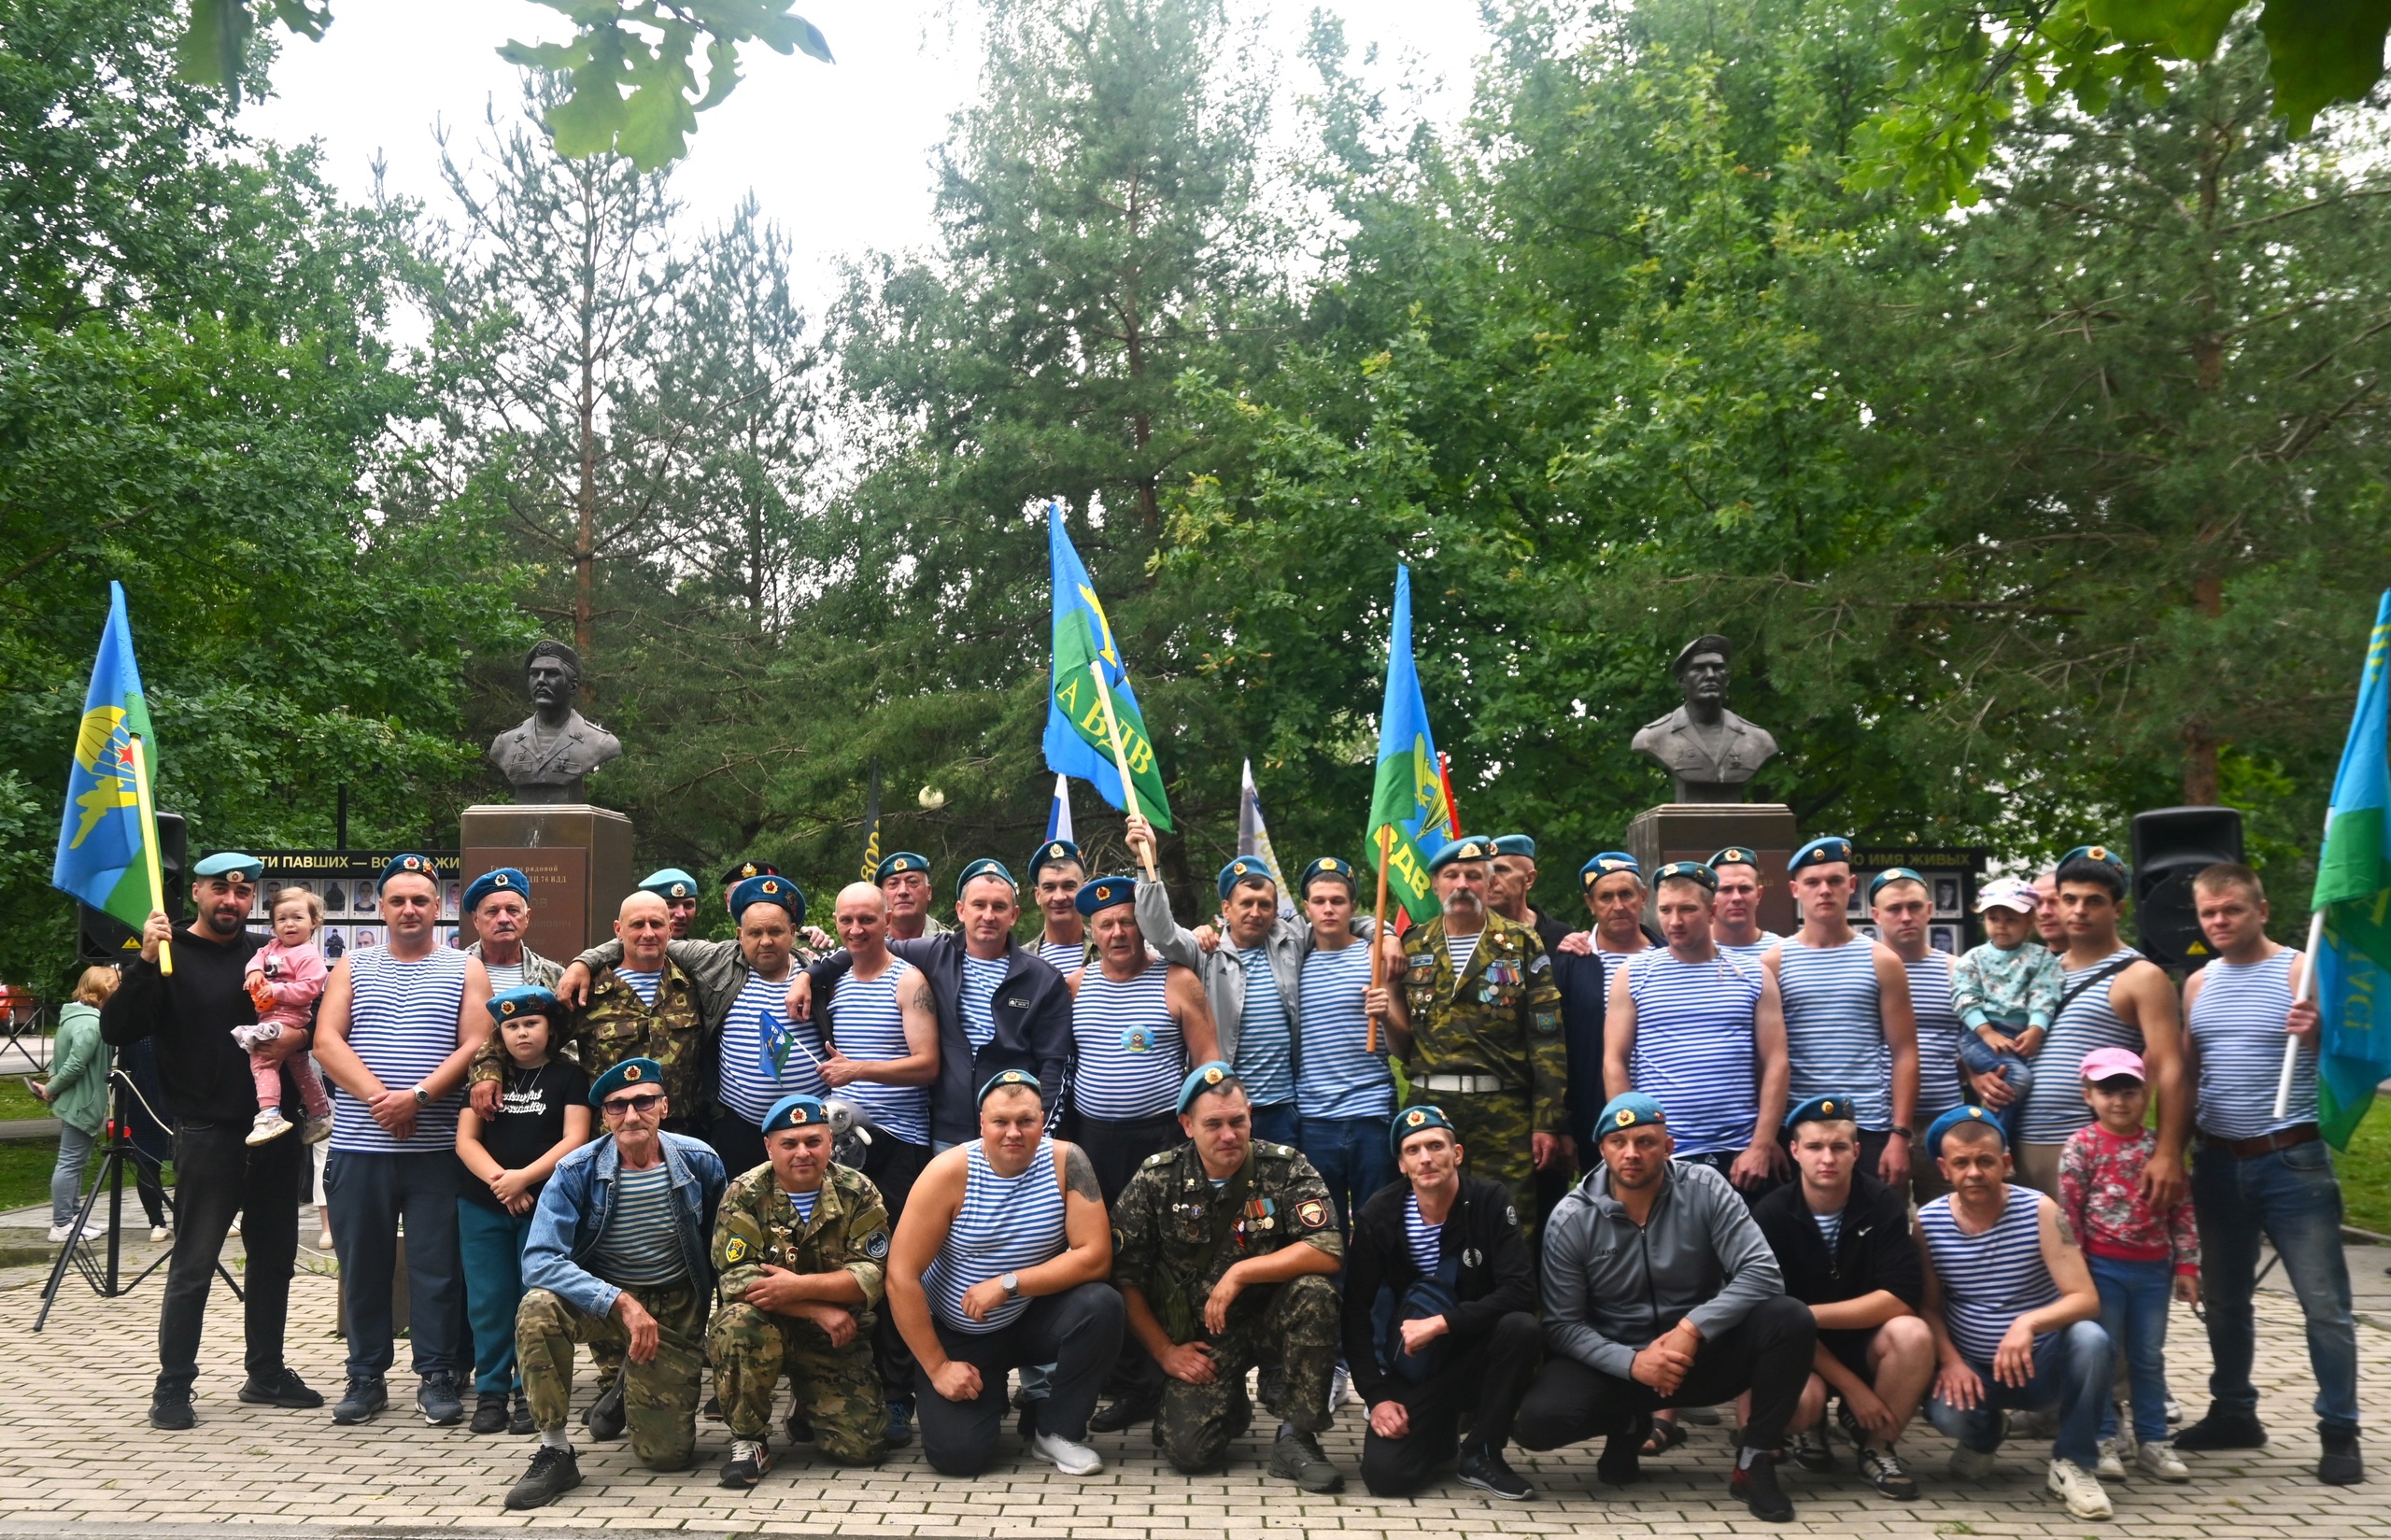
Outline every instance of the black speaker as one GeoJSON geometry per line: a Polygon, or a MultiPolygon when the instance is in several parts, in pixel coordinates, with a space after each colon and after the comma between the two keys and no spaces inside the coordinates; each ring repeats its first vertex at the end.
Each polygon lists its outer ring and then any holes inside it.
{"type": "Polygon", "coordinates": [[[2134,915],[2139,949],[2161,966],[2190,969],[2203,966],[2212,955],[2197,922],[2192,883],[2200,871],[2214,864],[2243,861],[2242,820],[2240,811],[2225,807],[2179,807],[2146,811],[2133,816],[2130,836],[2134,915]]]}
{"type": "MultiPolygon", "coordinates": [[[[186,919],[189,881],[187,877],[187,841],[184,818],[178,813],[161,811],[155,812],[165,913],[178,927],[186,919]]],[[[138,955],[141,945],[139,933],[112,916],[90,906],[78,904],[78,960],[88,965],[125,962],[138,955]]]]}

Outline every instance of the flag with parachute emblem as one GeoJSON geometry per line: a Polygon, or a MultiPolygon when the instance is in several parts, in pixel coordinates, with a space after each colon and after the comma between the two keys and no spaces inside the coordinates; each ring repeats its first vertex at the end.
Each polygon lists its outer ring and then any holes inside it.
{"type": "Polygon", "coordinates": [[[1051,771],[1089,781],[1112,807],[1126,810],[1121,776],[1115,761],[1103,701],[1108,692],[1139,812],[1160,831],[1174,828],[1154,751],[1106,616],[1087,572],[1068,537],[1058,503],[1048,503],[1054,608],[1050,707],[1043,737],[1044,756],[1051,771]],[[1096,689],[1096,671],[1103,675],[1105,692],[1096,689]]]}
{"type": "Polygon", "coordinates": [[[1452,815],[1414,663],[1412,648],[1410,587],[1408,565],[1398,569],[1377,763],[1375,792],[1366,832],[1366,848],[1375,859],[1380,853],[1380,830],[1391,830],[1392,841],[1384,859],[1389,892],[1414,922],[1426,923],[1440,911],[1426,868],[1429,856],[1446,841],[1452,815]]]}
{"type": "Polygon", "coordinates": [[[144,813],[143,788],[137,784],[134,738],[140,738],[154,775],[154,735],[134,656],[121,586],[111,581],[109,613],[97,653],[74,751],[51,884],[139,933],[157,904],[150,870],[154,856],[155,828],[144,813]]]}
{"type": "Polygon", "coordinates": [[[2343,1150],[2373,1100],[2377,1085],[2391,1074],[2391,681],[2385,678],[2391,645],[2391,591],[2382,595],[2367,654],[2358,700],[2332,792],[2312,907],[2322,918],[2313,965],[2320,1024],[2318,1038],[2319,1108],[2321,1130],[2331,1144],[2343,1150]]]}

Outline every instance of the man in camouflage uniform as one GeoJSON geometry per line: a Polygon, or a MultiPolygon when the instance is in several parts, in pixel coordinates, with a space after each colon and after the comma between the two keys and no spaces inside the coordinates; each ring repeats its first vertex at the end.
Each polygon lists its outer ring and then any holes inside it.
{"type": "Polygon", "coordinates": [[[1338,1301],[1330,1279],[1340,1264],[1344,1245],[1325,1184],[1297,1150],[1251,1137],[1251,1099],[1228,1065],[1214,1060],[1189,1075],[1179,1100],[1180,1120],[1190,1142],[1148,1158],[1123,1190],[1114,1217],[1113,1279],[1124,1294],[1129,1329],[1163,1369],[1165,1381],[1153,1434],[1176,1469],[1191,1475],[1213,1467],[1252,1420],[1245,1374],[1256,1364],[1280,1366],[1276,1413],[1281,1418],[1268,1469],[1311,1492],[1339,1491],[1344,1480],[1322,1450],[1316,1436],[1329,1425],[1328,1392],[1338,1349],[1338,1301]]]}
{"type": "Polygon", "coordinates": [[[762,1124],[769,1163],[732,1180],[717,1214],[712,1247],[721,1307],[708,1330],[708,1352],[734,1446],[720,1476],[725,1488],[750,1489],[770,1468],[768,1428],[774,1392],[784,1369],[790,1373],[799,1413],[808,1419],[822,1454],[840,1464],[877,1465],[886,1454],[888,1413],[871,1345],[875,1315],[882,1305],[890,1227],[881,1194],[861,1172],[831,1163],[833,1134],[820,1099],[792,1095],[774,1105],[762,1124]]]}
{"type": "Polygon", "coordinates": [[[1390,984],[1368,993],[1366,1009],[1387,1021],[1396,1046],[1405,1055],[1412,1105],[1439,1105],[1458,1130],[1473,1173],[1509,1187],[1523,1232],[1532,1239],[1535,1225],[1535,1170],[1575,1162],[1574,1144],[1566,1131],[1567,1055],[1561,1026],[1561,999],[1549,956],[1535,932],[1492,911],[1486,899],[1493,841],[1466,836],[1445,844],[1430,861],[1431,876],[1444,911],[1437,919],[1384,943],[1390,950],[1390,984]]]}

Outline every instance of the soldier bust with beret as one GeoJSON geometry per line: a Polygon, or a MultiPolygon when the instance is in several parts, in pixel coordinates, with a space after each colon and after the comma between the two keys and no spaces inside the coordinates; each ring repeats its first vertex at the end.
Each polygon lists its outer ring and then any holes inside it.
{"type": "Polygon", "coordinates": [[[1726,708],[1732,651],[1726,637],[1710,633],[1686,643],[1671,666],[1684,694],[1683,705],[1641,728],[1632,741],[1632,749],[1660,761],[1674,776],[1674,799],[1680,803],[1741,802],[1746,785],[1778,748],[1772,735],[1726,708]]]}

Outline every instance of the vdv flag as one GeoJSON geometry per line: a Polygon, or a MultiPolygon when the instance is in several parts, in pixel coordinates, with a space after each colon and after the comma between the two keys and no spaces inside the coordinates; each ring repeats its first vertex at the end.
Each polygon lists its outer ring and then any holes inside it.
{"type": "Polygon", "coordinates": [[[1374,792],[1365,841],[1373,859],[1379,858],[1381,828],[1393,829],[1392,847],[1384,858],[1389,890],[1415,922],[1426,923],[1440,911],[1427,870],[1427,858],[1445,841],[1451,816],[1413,658],[1408,566],[1398,569],[1374,792]]]}
{"type": "Polygon", "coordinates": [[[1044,841],[1050,842],[1059,841],[1076,843],[1069,801],[1068,775],[1057,773],[1044,841]]]}
{"type": "Polygon", "coordinates": [[[1058,774],[1088,780],[1112,807],[1127,809],[1091,665],[1101,668],[1137,798],[1138,809],[1158,830],[1174,828],[1153,748],[1106,617],[1087,572],[1068,537],[1059,504],[1050,502],[1050,549],[1054,591],[1053,654],[1049,713],[1042,741],[1047,767],[1058,774]]]}
{"type": "Polygon", "coordinates": [[[2386,653],[2391,651],[2391,592],[2384,593],[2370,636],[2356,713],[2333,789],[2313,904],[2325,917],[2314,964],[2319,1012],[2318,1095],[2321,1129],[2334,1147],[2344,1149],[2373,1099],[2377,1084],[2391,1074],[2391,684],[2386,684],[2386,653]]]}
{"type": "Polygon", "coordinates": [[[1237,851],[1239,855],[1257,856],[1266,865],[1279,896],[1278,910],[1282,918],[1293,918],[1297,911],[1275,853],[1260,803],[1249,757],[1242,766],[1237,851]]]}
{"type": "Polygon", "coordinates": [[[149,867],[154,830],[143,816],[133,760],[131,738],[140,736],[154,775],[154,735],[134,657],[121,586],[111,581],[109,613],[87,690],[86,702],[74,751],[52,877],[53,886],[108,914],[139,933],[155,905],[149,867]]]}

